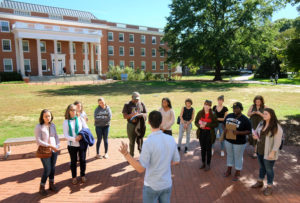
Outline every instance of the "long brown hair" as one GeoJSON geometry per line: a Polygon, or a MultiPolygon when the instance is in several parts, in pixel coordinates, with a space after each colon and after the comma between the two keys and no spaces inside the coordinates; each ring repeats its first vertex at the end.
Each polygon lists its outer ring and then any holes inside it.
{"type": "Polygon", "coordinates": [[[73,107],[77,108],[76,107],[74,104],[70,104],[70,106],[69,104],[65,112],[65,119],[67,120],[71,119],[70,114],[70,109],[73,107]]]}
{"type": "MultiPolygon", "coordinates": [[[[264,111],[267,111],[270,115],[270,119],[269,124],[266,130],[264,131],[268,134],[270,131],[271,133],[271,137],[275,135],[276,134],[278,130],[278,126],[279,122],[276,115],[274,110],[270,108],[265,108],[264,111]]],[[[263,130],[266,125],[266,121],[264,119],[263,124],[263,130]]]]}
{"type": "Polygon", "coordinates": [[[52,112],[47,109],[43,109],[40,114],[39,121],[40,125],[43,125],[45,122],[43,118],[44,113],[50,112],[51,116],[51,121],[49,123],[51,124],[53,120],[53,117],[52,112]]]}
{"type": "Polygon", "coordinates": [[[264,108],[264,99],[261,95],[257,95],[256,97],[255,95],[255,99],[254,97],[253,102],[254,106],[256,106],[256,100],[260,100],[261,102],[261,107],[264,108]]]}
{"type": "MultiPolygon", "coordinates": [[[[203,108],[200,112],[200,118],[205,118],[205,113],[204,106],[203,108]]],[[[213,119],[211,118],[213,118],[213,113],[212,108],[210,108],[209,111],[209,118],[213,119]]],[[[211,106],[212,102],[208,100],[206,100],[204,104],[205,106],[205,104],[210,106],[211,107],[212,105],[211,106]]]]}

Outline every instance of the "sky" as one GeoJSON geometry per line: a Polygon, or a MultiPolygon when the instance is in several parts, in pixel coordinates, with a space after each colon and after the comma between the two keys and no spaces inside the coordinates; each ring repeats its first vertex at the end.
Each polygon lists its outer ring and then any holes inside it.
{"type": "MultiPolygon", "coordinates": [[[[106,20],[106,21],[122,23],[127,24],[139,25],[151,27],[163,28],[166,23],[166,18],[169,14],[170,10],[168,6],[172,1],[170,0],[19,0],[19,1],[38,4],[79,10],[88,11],[95,15],[99,19],[106,20]]],[[[281,18],[286,18],[293,19],[299,16],[295,6],[288,5],[287,7],[273,14],[272,20],[274,21],[281,18]]]]}

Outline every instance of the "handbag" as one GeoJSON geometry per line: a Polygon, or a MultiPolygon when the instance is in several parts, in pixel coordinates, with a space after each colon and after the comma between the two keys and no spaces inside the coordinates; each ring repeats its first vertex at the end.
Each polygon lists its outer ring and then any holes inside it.
{"type": "MultiPolygon", "coordinates": [[[[45,147],[40,145],[37,150],[36,153],[36,157],[39,158],[48,158],[52,156],[52,151],[50,147],[45,147]]],[[[49,129],[49,138],[48,143],[50,143],[50,126],[49,129]]]]}
{"type": "Polygon", "coordinates": [[[179,115],[177,119],[177,124],[180,125],[180,122],[181,120],[179,115]]]}

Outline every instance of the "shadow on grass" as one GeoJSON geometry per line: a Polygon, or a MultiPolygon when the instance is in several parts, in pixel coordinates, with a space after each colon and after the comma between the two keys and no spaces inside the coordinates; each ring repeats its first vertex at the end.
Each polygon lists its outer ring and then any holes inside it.
{"type": "Polygon", "coordinates": [[[300,146],[300,114],[295,114],[297,115],[292,115],[284,116],[288,119],[286,120],[280,121],[281,124],[283,128],[285,139],[284,145],[293,145],[300,146]]]}
{"type": "Polygon", "coordinates": [[[175,81],[167,82],[159,81],[137,82],[128,81],[126,82],[121,81],[119,82],[100,85],[92,85],[72,86],[68,86],[58,89],[48,89],[40,91],[39,94],[45,96],[58,96],[81,95],[107,95],[111,96],[124,95],[129,95],[134,91],[138,91],[143,94],[148,94],[164,92],[191,92],[207,90],[226,91],[232,88],[241,88],[248,87],[249,84],[240,83],[208,82],[186,81],[175,81]]]}

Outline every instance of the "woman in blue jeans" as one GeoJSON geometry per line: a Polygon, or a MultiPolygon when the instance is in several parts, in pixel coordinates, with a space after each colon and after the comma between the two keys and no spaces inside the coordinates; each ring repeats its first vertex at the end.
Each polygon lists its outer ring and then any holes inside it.
{"type": "Polygon", "coordinates": [[[273,168],[276,160],[278,159],[279,149],[282,141],[283,131],[278,121],[274,110],[269,108],[265,108],[263,114],[263,120],[258,125],[255,131],[253,129],[253,139],[258,141],[257,144],[257,154],[258,160],[260,167],[259,174],[259,178],[255,184],[250,187],[255,188],[259,188],[263,187],[263,180],[267,174],[267,186],[263,192],[267,196],[271,195],[273,191],[272,189],[274,176],[274,172],[273,168]]]}
{"type": "Polygon", "coordinates": [[[41,180],[39,192],[41,195],[45,196],[49,193],[45,190],[45,185],[48,178],[49,176],[49,189],[57,193],[57,189],[54,184],[55,167],[57,158],[57,153],[59,149],[60,142],[57,134],[55,125],[52,123],[53,119],[52,113],[49,110],[45,109],[40,113],[39,124],[36,126],[35,131],[35,135],[38,146],[48,147],[52,149],[52,153],[51,157],[47,158],[41,158],[41,161],[43,165],[44,169],[43,174],[41,180]]]}
{"type": "Polygon", "coordinates": [[[104,98],[102,98],[102,97],[98,99],[98,106],[95,110],[94,112],[95,128],[97,136],[96,153],[96,158],[101,159],[102,157],[100,154],[100,147],[102,139],[103,137],[104,143],[105,153],[103,157],[103,158],[107,159],[108,157],[108,136],[109,132],[110,122],[112,115],[112,113],[109,106],[107,105],[106,104],[104,98]]]}
{"type": "Polygon", "coordinates": [[[250,121],[246,116],[242,114],[243,107],[240,102],[235,102],[233,105],[233,113],[228,114],[225,119],[224,122],[226,126],[224,131],[225,139],[225,146],[227,154],[227,170],[224,174],[224,177],[229,177],[231,174],[231,170],[234,165],[235,168],[235,173],[232,181],[238,181],[243,165],[243,155],[246,145],[246,136],[251,134],[251,125],[250,121]]]}

